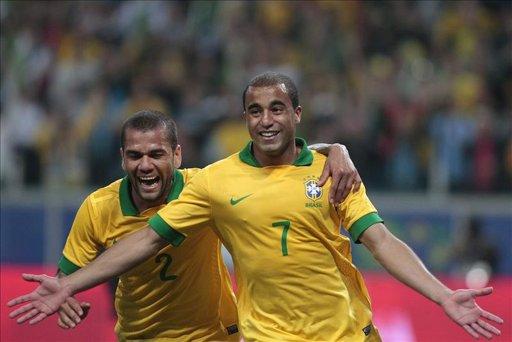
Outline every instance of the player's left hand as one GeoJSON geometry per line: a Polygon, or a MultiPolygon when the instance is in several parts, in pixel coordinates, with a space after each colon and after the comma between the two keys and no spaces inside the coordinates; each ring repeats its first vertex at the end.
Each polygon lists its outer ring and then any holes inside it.
{"type": "Polygon", "coordinates": [[[329,150],[329,154],[318,183],[318,186],[322,187],[326,182],[330,176],[333,179],[329,193],[329,202],[333,204],[339,204],[347,197],[351,190],[358,191],[361,184],[361,178],[350,157],[348,151],[344,145],[338,144],[332,144],[329,150]]]}
{"type": "Polygon", "coordinates": [[[484,319],[501,324],[503,323],[503,319],[479,307],[475,302],[475,298],[479,296],[485,296],[491,294],[493,290],[492,286],[478,290],[474,289],[460,289],[453,292],[441,305],[448,316],[454,321],[465,329],[469,334],[478,339],[482,335],[488,339],[491,339],[494,335],[498,336],[502,333],[496,327],[484,320],[484,319]]]}
{"type": "Polygon", "coordinates": [[[63,329],[67,329],[74,328],[82,321],[86,318],[91,307],[90,303],[86,302],[78,302],[74,297],[69,297],[64,304],[61,305],[58,312],[59,316],[57,323],[59,327],[63,329]]]}

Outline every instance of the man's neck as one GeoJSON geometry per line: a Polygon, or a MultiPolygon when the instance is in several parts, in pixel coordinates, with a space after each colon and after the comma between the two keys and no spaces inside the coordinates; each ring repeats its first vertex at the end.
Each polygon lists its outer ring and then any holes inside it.
{"type": "Polygon", "coordinates": [[[156,201],[150,202],[137,197],[137,195],[132,192],[132,194],[133,202],[139,213],[141,213],[150,208],[153,207],[159,206],[165,203],[165,197],[164,199],[160,199],[156,201]]]}
{"type": "Polygon", "coordinates": [[[139,213],[141,213],[150,208],[160,206],[166,203],[166,201],[167,195],[161,198],[157,199],[153,201],[148,201],[143,199],[139,197],[133,188],[132,187],[130,194],[134,205],[137,209],[139,213]]]}
{"type": "Polygon", "coordinates": [[[294,163],[301,151],[301,147],[296,146],[294,139],[285,149],[283,152],[275,156],[266,154],[260,151],[253,145],[253,153],[255,158],[262,167],[269,166],[287,165],[291,165],[294,163]]]}

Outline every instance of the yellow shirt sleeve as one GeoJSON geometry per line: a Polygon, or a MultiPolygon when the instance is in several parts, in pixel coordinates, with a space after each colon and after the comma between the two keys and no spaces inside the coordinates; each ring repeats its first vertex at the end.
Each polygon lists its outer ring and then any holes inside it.
{"type": "Polygon", "coordinates": [[[367,196],[365,186],[362,184],[357,192],[351,192],[345,200],[338,207],[338,212],[340,216],[343,227],[349,232],[352,238],[356,243],[360,243],[359,240],[360,235],[369,227],[376,223],[383,222],[383,221],[378,214],[376,209],[367,196]]]}
{"type": "Polygon", "coordinates": [[[63,251],[63,255],[58,264],[59,269],[66,274],[70,274],[92,261],[97,255],[101,247],[95,235],[93,222],[94,220],[94,212],[91,201],[90,195],[81,205],[76,215],[65,245],[63,251]]]}
{"type": "Polygon", "coordinates": [[[209,194],[206,170],[201,170],[189,181],[178,199],[170,202],[154,216],[149,220],[149,224],[155,231],[172,245],[176,247],[180,245],[186,237],[189,232],[203,228],[211,223],[211,205],[209,199],[209,194]]]}
{"type": "Polygon", "coordinates": [[[182,169],[180,170],[184,178],[184,183],[186,184],[201,170],[200,168],[189,168],[185,169],[182,169]]]}

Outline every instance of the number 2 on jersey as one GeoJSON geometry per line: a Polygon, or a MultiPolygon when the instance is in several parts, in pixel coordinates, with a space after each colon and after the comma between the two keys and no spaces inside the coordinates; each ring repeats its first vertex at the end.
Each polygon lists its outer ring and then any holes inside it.
{"type": "Polygon", "coordinates": [[[163,281],[167,281],[174,280],[178,277],[175,275],[168,275],[167,273],[170,266],[172,262],[172,258],[169,254],[163,253],[156,256],[155,261],[156,263],[160,263],[164,259],[164,263],[160,272],[160,279],[163,281]]]}
{"type": "Polygon", "coordinates": [[[282,253],[283,257],[288,255],[287,242],[287,237],[288,231],[290,227],[290,221],[286,220],[282,221],[279,221],[271,223],[273,227],[283,227],[283,230],[281,238],[281,245],[282,253]]]}

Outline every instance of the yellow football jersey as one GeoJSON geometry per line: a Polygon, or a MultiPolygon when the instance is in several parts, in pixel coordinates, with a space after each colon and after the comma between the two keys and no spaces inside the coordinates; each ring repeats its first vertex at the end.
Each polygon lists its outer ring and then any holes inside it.
{"type": "Polygon", "coordinates": [[[361,275],[352,262],[349,239],[340,233],[340,225],[346,228],[356,242],[365,229],[381,220],[367,196],[363,185],[336,208],[328,203],[329,183],[321,189],[317,184],[326,159],[323,155],[308,150],[304,140],[297,139],[302,151],[293,165],[261,167],[251,152],[251,144],[239,153],[206,167],[193,178],[178,200],[170,203],[149,221],[152,228],[171,243],[178,243],[186,236],[186,240],[211,225],[233,257],[238,287],[238,313],[242,335],[246,341],[380,341],[379,333],[372,324],[372,316],[369,297],[361,275]]]}
{"type": "MultiPolygon", "coordinates": [[[[220,241],[211,229],[205,229],[193,234],[179,247],[168,246],[143,263],[120,276],[116,294],[115,305],[118,317],[115,330],[120,340],[147,339],[155,340],[208,341],[238,340],[236,308],[235,301],[228,272],[222,259],[220,241]]],[[[126,235],[138,230],[147,225],[147,220],[164,206],[154,207],[139,213],[131,200],[129,179],[124,178],[94,192],[85,200],[79,209],[67,240],[59,266],[64,273],[69,274],[91,262],[100,251],[110,247],[126,235]]],[[[176,199],[197,169],[175,170],[173,185],[166,202],[176,199]]]]}

